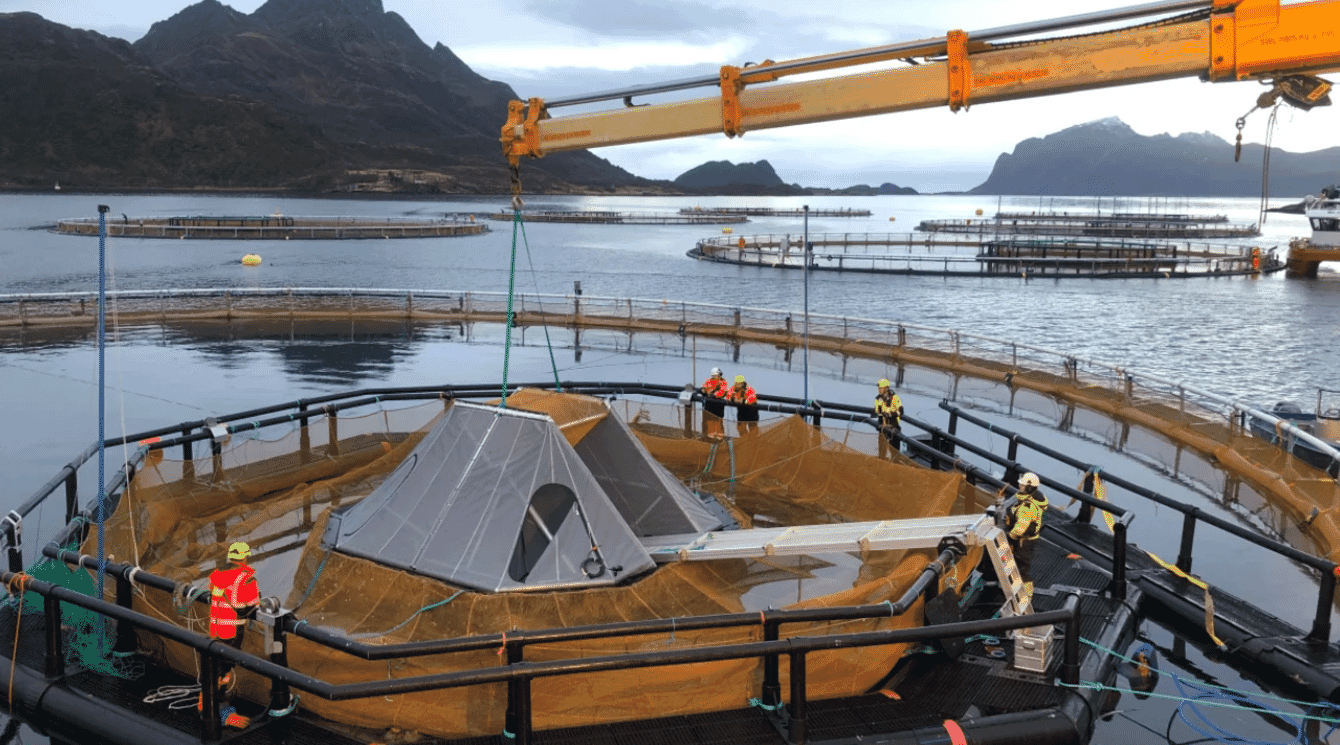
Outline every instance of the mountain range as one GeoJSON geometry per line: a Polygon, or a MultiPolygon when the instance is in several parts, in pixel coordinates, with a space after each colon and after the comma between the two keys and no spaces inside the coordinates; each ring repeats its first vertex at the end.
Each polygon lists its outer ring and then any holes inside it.
{"type": "MultiPolygon", "coordinates": [[[[507,193],[508,176],[497,138],[508,100],[518,97],[508,84],[479,76],[445,46],[424,44],[399,14],[385,11],[381,0],[269,0],[247,15],[214,0],[201,0],[163,21],[134,43],[49,22],[34,13],[0,13],[0,189],[65,187],[79,189],[278,189],[316,192],[507,193]]],[[[1104,119],[1024,141],[998,158],[986,181],[970,194],[1254,196],[1260,193],[1262,145],[1244,145],[1241,163],[1232,162],[1232,145],[1211,133],[1141,136],[1117,119],[1104,119]]],[[[568,152],[524,163],[523,189],[546,193],[852,195],[917,193],[890,183],[824,190],[785,182],[766,160],[750,163],[708,162],[669,182],[639,177],[589,152],[568,152]]],[[[1332,182],[1340,168],[1340,147],[1309,153],[1271,152],[1271,194],[1300,196],[1332,182]]]]}
{"type": "MultiPolygon", "coordinates": [[[[1017,144],[1012,153],[1000,154],[988,179],[968,193],[998,195],[1150,196],[1154,195],[1259,196],[1261,192],[1264,146],[1257,144],[1243,145],[1239,161],[1234,160],[1234,144],[1209,132],[1146,136],[1138,134],[1118,118],[1107,118],[1064,129],[1040,138],[1030,138],[1017,144]]],[[[1321,186],[1335,182],[1340,169],[1340,146],[1307,153],[1294,153],[1272,148],[1269,164],[1270,194],[1295,197],[1316,192],[1321,186]]]]}

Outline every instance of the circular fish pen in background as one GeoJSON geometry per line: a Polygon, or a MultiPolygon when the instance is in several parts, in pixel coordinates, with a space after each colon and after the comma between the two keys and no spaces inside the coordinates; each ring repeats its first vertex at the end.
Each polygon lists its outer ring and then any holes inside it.
{"type": "MultiPolygon", "coordinates": [[[[345,239],[451,237],[483,234],[490,230],[485,223],[453,218],[439,219],[352,217],[295,217],[276,214],[269,216],[200,216],[153,218],[133,218],[123,215],[120,220],[108,219],[106,226],[107,236],[176,239],[276,240],[281,239],[345,239]]],[[[72,235],[97,235],[100,229],[96,218],[72,218],[58,221],[55,232],[72,235]]]]}

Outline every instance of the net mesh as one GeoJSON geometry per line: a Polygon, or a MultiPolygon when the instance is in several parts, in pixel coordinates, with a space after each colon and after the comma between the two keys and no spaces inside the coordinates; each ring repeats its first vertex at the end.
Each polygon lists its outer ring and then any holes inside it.
{"type": "MultiPolygon", "coordinates": [[[[222,562],[229,542],[248,541],[262,596],[276,596],[310,624],[334,629],[371,643],[388,643],[533,629],[793,607],[874,604],[899,598],[933,556],[930,551],[899,551],[667,564],[620,586],[588,590],[492,594],[476,592],[325,549],[320,542],[330,510],[368,495],[418,443],[445,408],[436,403],[335,420],[321,413],[278,440],[243,439],[217,455],[175,461],[154,450],[106,525],[107,550],[111,555],[198,588],[222,562]]],[[[648,422],[633,422],[636,433],[655,458],[752,526],[894,519],[949,514],[971,490],[959,474],[936,472],[859,453],[796,417],[767,422],[756,433],[716,443],[648,422]]],[[[582,674],[534,681],[534,726],[552,728],[741,707],[760,693],[762,661],[748,660],[582,674]]],[[[394,727],[441,737],[494,734],[504,729],[506,686],[501,684],[338,702],[303,697],[301,706],[332,720],[370,728],[394,727]]],[[[288,661],[293,668],[336,684],[407,677],[504,665],[497,650],[375,662],[360,660],[302,639],[290,638],[288,661]]],[[[527,646],[528,661],[562,660],[668,648],[739,643],[762,638],[758,626],[527,646]]],[[[808,656],[808,690],[815,698],[861,693],[876,684],[905,651],[899,646],[817,652],[808,656]]],[[[571,442],[579,440],[608,411],[599,400],[521,390],[507,400],[510,406],[551,413],[571,442]]],[[[204,633],[207,608],[186,594],[146,593],[134,597],[135,609],[204,633]]],[[[918,625],[921,600],[903,617],[783,626],[782,636],[856,632],[918,625]]],[[[194,651],[141,632],[140,650],[181,672],[197,673],[194,651]]],[[[259,702],[268,700],[269,681],[242,672],[237,693],[259,702]]],[[[260,655],[259,632],[246,633],[243,648],[260,655]]]]}

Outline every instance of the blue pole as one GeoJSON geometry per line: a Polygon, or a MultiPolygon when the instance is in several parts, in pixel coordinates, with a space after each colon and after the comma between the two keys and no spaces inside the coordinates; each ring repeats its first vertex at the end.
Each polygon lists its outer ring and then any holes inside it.
{"type": "MultiPolygon", "coordinates": [[[[97,331],[98,343],[98,488],[96,524],[99,562],[97,578],[97,599],[103,600],[106,568],[105,539],[105,449],[103,445],[105,438],[105,340],[106,278],[105,263],[106,217],[109,207],[105,205],[99,205],[99,285],[97,331]]],[[[100,652],[103,644],[105,616],[97,614],[96,634],[100,652]]]]}

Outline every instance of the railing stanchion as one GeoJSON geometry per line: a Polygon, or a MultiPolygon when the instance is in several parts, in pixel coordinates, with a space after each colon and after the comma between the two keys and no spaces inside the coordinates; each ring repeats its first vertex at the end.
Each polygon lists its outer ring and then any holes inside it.
{"type": "Polygon", "coordinates": [[[211,742],[220,739],[221,729],[219,691],[218,681],[219,677],[218,660],[211,651],[203,649],[198,652],[200,660],[201,713],[202,741],[211,742]]]}
{"type": "MultiPolygon", "coordinates": [[[[521,700],[523,693],[520,678],[514,678],[507,681],[508,701],[504,724],[506,732],[520,739],[518,734],[520,727],[522,705],[521,700]]],[[[508,665],[514,665],[522,661],[523,649],[520,644],[503,642],[508,665]]]]}
{"type": "Polygon", "coordinates": [[[532,679],[528,677],[522,677],[517,680],[518,697],[517,706],[517,728],[515,734],[516,745],[531,745],[532,739],[532,703],[531,699],[532,679]]]}
{"type": "Polygon", "coordinates": [[[1313,625],[1307,637],[1310,642],[1329,643],[1329,638],[1331,627],[1331,609],[1335,599],[1336,581],[1336,572],[1340,571],[1340,567],[1334,567],[1329,571],[1321,572],[1317,610],[1313,625]]]}
{"type": "Polygon", "coordinates": [[[801,651],[789,652],[790,664],[790,693],[791,699],[789,705],[789,740],[792,745],[804,745],[807,741],[806,659],[805,652],[801,651]]]}
{"type": "MultiPolygon", "coordinates": [[[[119,618],[116,622],[116,639],[113,650],[122,653],[133,652],[137,647],[137,641],[134,626],[129,621],[119,618]]],[[[132,611],[133,592],[132,581],[123,572],[119,572],[115,575],[116,593],[116,605],[132,611]]]]}
{"type": "Polygon", "coordinates": [[[1122,601],[1126,599],[1126,584],[1127,520],[1130,512],[1113,523],[1113,552],[1112,583],[1111,592],[1114,600],[1122,601]]]}
{"type": "MultiPolygon", "coordinates": [[[[764,657],[764,675],[761,700],[766,707],[777,707],[781,702],[779,671],[779,654],[769,654],[764,657]]],[[[772,619],[765,619],[763,626],[765,642],[777,641],[779,637],[780,622],[772,619]]]]}
{"type": "MultiPolygon", "coordinates": [[[[1092,519],[1094,508],[1092,504],[1086,502],[1082,503],[1078,511],[1077,521],[1084,524],[1089,523],[1092,519]]],[[[1085,476],[1081,489],[1084,493],[1092,495],[1095,493],[1096,481],[1096,472],[1091,469],[1085,476]]]]}
{"type": "MultiPolygon", "coordinates": [[[[65,664],[62,637],[62,626],[60,602],[53,596],[48,594],[43,596],[45,622],[46,642],[45,676],[49,680],[55,680],[63,677],[65,673],[65,664]]],[[[23,595],[18,602],[23,603],[23,595]]]]}
{"type": "Polygon", "coordinates": [[[1189,574],[1191,570],[1195,530],[1199,508],[1194,507],[1184,515],[1182,531],[1178,557],[1176,563],[1177,568],[1189,574]]]}
{"type": "Polygon", "coordinates": [[[1061,677],[1063,683],[1074,686],[1079,683],[1080,630],[1082,626],[1082,615],[1080,597],[1076,594],[1070,594],[1067,603],[1071,612],[1071,617],[1066,623],[1066,629],[1061,677]]]}
{"type": "Polygon", "coordinates": [[[66,524],[72,522],[78,511],[78,496],[77,469],[72,468],[70,473],[64,481],[65,490],[66,524]]]}

